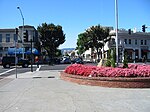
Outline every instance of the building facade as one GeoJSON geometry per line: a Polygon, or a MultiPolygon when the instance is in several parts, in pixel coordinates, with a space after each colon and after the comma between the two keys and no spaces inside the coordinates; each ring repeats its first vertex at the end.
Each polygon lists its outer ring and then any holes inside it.
{"type": "MultiPolygon", "coordinates": [[[[150,60],[150,33],[138,32],[129,34],[128,31],[124,30],[119,30],[118,33],[118,52],[119,62],[122,62],[124,56],[123,56],[125,52],[127,53],[127,57],[129,61],[133,62],[134,61],[141,61],[143,57],[146,57],[147,60],[150,60]]],[[[115,30],[111,30],[113,31],[110,31],[111,40],[105,45],[105,51],[111,48],[116,48],[116,40],[115,42],[116,37],[115,30]]]]}
{"type": "MultiPolygon", "coordinates": [[[[132,31],[130,35],[129,32],[123,29],[118,31],[118,54],[119,62],[123,62],[124,58],[124,54],[126,53],[127,57],[129,62],[142,61],[143,58],[145,57],[147,61],[150,61],[150,33],[139,32],[133,33],[132,31]]],[[[110,41],[106,42],[104,47],[104,51],[102,48],[100,54],[100,60],[104,55],[104,58],[107,58],[108,54],[108,50],[111,49],[116,48],[116,35],[115,30],[111,30],[110,33],[110,37],[111,37],[110,41]]],[[[96,50],[89,48],[89,50],[88,50],[83,53],[85,61],[87,60],[94,61],[98,59],[97,55],[96,50]]]]}
{"type": "Polygon", "coordinates": [[[23,32],[25,31],[27,30],[28,32],[28,40],[32,39],[33,41],[33,46],[31,47],[34,47],[34,43],[38,40],[38,35],[37,31],[34,27],[34,26],[25,25],[24,28],[24,31],[23,30],[23,27],[21,26],[19,26],[18,31],[19,31],[18,34],[18,38],[16,35],[16,30],[15,28],[9,29],[0,29],[0,57],[8,55],[8,49],[10,48],[14,48],[15,46],[15,41],[16,39],[16,44],[17,48],[25,48],[25,52],[27,49],[28,51],[31,46],[30,42],[22,42],[23,38],[22,39],[23,32]]]}

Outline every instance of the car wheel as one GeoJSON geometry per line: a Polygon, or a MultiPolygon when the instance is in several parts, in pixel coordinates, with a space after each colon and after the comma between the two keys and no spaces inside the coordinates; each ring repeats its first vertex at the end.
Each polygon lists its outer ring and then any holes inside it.
{"type": "Polygon", "coordinates": [[[10,68],[10,64],[6,64],[5,67],[6,68],[10,68]]]}
{"type": "Polygon", "coordinates": [[[6,65],[3,65],[4,68],[6,68],[6,65]]]}
{"type": "Polygon", "coordinates": [[[27,68],[28,66],[28,64],[26,63],[22,65],[22,67],[27,68]]]}

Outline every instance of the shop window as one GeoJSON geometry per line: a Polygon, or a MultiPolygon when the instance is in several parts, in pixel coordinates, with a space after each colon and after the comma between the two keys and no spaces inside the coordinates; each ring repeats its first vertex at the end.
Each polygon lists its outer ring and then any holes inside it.
{"type": "Polygon", "coordinates": [[[0,34],[0,42],[2,42],[2,34],[0,34]]]}
{"type": "Polygon", "coordinates": [[[141,40],[141,45],[143,45],[143,40],[141,40]]]}
{"type": "Polygon", "coordinates": [[[129,44],[131,44],[131,39],[129,39],[129,44]]]}
{"type": "Polygon", "coordinates": [[[135,40],[135,45],[137,45],[137,40],[135,40]]]}
{"type": "Polygon", "coordinates": [[[6,42],[10,42],[10,34],[6,34],[6,42]]]}
{"type": "Polygon", "coordinates": [[[124,39],[124,43],[127,44],[127,39],[124,39]]]}
{"type": "Polygon", "coordinates": [[[147,45],[147,40],[145,40],[144,43],[144,45],[147,45]]]}
{"type": "Polygon", "coordinates": [[[3,51],[3,47],[0,47],[0,51],[3,51]]]}

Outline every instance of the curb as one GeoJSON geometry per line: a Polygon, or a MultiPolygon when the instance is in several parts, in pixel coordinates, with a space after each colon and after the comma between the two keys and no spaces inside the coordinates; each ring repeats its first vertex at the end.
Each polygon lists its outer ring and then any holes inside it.
{"type": "Polygon", "coordinates": [[[150,77],[129,78],[121,77],[112,77],[114,78],[110,77],[87,77],[75,75],[69,74],[62,72],[60,72],[61,76],[60,74],[61,79],[72,82],[85,85],[98,86],[106,87],[119,88],[150,88],[150,77]]]}

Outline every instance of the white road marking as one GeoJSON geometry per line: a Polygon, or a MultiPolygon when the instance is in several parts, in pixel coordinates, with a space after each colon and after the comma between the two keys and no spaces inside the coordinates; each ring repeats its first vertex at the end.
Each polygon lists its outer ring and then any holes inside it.
{"type": "Polygon", "coordinates": [[[8,70],[4,72],[0,73],[0,75],[2,75],[14,70],[16,69],[14,68],[9,70],[8,70]]]}
{"type": "Polygon", "coordinates": [[[41,67],[41,65],[39,65],[39,67],[35,70],[38,71],[39,71],[41,67]]]}

